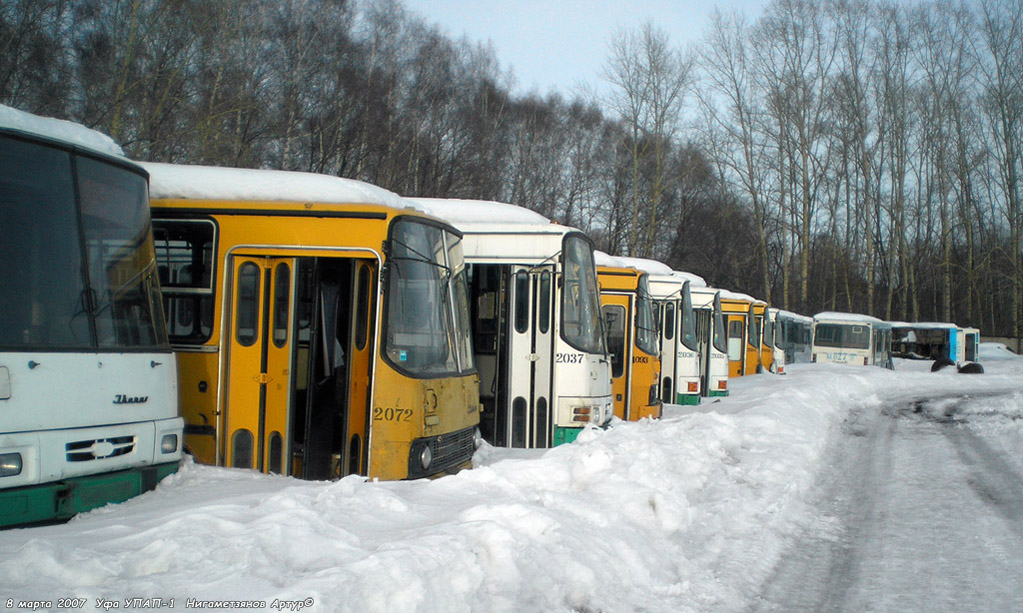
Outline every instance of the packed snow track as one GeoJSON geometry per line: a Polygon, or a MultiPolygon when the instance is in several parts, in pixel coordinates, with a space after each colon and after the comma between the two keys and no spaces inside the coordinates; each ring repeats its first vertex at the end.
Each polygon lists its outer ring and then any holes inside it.
{"type": "Polygon", "coordinates": [[[833,443],[819,477],[813,522],[783,556],[752,609],[759,611],[1004,611],[1023,609],[1023,480],[1019,457],[998,438],[1007,422],[1020,420],[1019,410],[1003,411],[1003,407],[1019,407],[1018,393],[938,396],[885,406],[880,410],[853,410],[833,443]]]}

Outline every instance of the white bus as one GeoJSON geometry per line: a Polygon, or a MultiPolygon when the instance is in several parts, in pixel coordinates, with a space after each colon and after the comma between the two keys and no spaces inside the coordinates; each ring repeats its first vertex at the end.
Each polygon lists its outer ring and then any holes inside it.
{"type": "Polygon", "coordinates": [[[159,480],[176,470],[182,455],[183,420],[178,416],[176,372],[164,321],[151,231],[147,172],[124,158],[119,147],[104,135],[68,122],[45,119],[0,106],[0,245],[5,271],[0,277],[3,305],[0,320],[0,527],[62,519],[108,503],[122,501],[154,487],[159,480]]]}
{"type": "Polygon", "coordinates": [[[777,315],[776,344],[784,352],[785,364],[806,363],[811,361],[811,350],[813,322],[813,318],[785,310],[776,310],[777,315]]]}
{"type": "Polygon", "coordinates": [[[696,319],[697,341],[700,359],[701,393],[704,397],[728,396],[728,376],[727,331],[725,327],[719,289],[705,287],[691,287],[692,301],[696,319]]]}
{"type": "Polygon", "coordinates": [[[855,365],[872,365],[893,369],[891,350],[892,332],[891,324],[871,316],[838,312],[822,312],[814,316],[813,338],[811,352],[812,361],[816,363],[828,362],[855,365]]]}
{"type": "Polygon", "coordinates": [[[471,200],[412,199],[427,212],[448,221],[464,234],[462,244],[470,278],[470,301],[474,352],[480,376],[481,428],[484,438],[496,446],[542,448],[573,441],[588,423],[604,427],[613,415],[611,369],[603,327],[592,241],[579,230],[552,223],[541,215],[511,204],[471,200]]]}

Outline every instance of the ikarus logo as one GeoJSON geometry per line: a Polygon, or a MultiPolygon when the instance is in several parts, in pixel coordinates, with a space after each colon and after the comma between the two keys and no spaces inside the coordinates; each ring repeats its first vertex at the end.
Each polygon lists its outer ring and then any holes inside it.
{"type": "Polygon", "coordinates": [[[137,404],[146,403],[148,400],[148,396],[132,396],[124,394],[116,394],[113,404],[117,405],[130,404],[137,404]]]}

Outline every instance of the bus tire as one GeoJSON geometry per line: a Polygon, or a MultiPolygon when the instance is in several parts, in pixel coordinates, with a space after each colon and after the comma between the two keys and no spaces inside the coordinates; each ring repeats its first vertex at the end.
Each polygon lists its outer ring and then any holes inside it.
{"type": "Polygon", "coordinates": [[[955,366],[955,363],[951,360],[945,357],[941,357],[936,359],[932,365],[931,372],[936,372],[948,366],[955,366]]]}
{"type": "Polygon", "coordinates": [[[967,362],[958,368],[958,372],[962,374],[982,374],[985,372],[982,364],[975,362],[967,362]]]}

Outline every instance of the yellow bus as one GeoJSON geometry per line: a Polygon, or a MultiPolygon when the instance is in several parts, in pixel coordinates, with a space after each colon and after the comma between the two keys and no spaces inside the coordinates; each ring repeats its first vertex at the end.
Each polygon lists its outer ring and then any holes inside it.
{"type": "Polygon", "coordinates": [[[659,338],[654,307],[650,294],[648,275],[602,252],[595,252],[600,296],[611,361],[611,370],[615,415],[624,420],[637,421],[645,417],[660,418],[662,409],[659,390],[660,357],[659,352],[659,338]]]}
{"type": "Polygon", "coordinates": [[[306,173],[145,164],[151,176],[154,233],[171,343],[178,357],[181,401],[188,450],[199,462],[313,479],[332,479],[354,473],[384,480],[433,476],[468,465],[478,439],[478,379],[471,349],[465,270],[459,231],[419,212],[395,194],[361,182],[306,173]]]}
{"type": "Polygon", "coordinates": [[[762,355],[759,328],[756,317],[756,308],[758,304],[762,307],[763,303],[748,295],[730,291],[721,290],[721,304],[727,330],[729,369],[729,377],[736,377],[753,374],[762,371],[762,355]]]}

